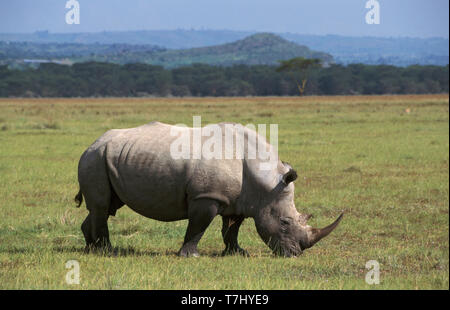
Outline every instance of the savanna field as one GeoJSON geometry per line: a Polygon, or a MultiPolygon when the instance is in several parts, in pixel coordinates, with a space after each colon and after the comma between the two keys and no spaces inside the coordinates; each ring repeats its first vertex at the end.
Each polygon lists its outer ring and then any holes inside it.
{"type": "Polygon", "coordinates": [[[449,289],[449,100],[448,95],[413,96],[281,97],[230,98],[54,99],[0,99],[0,289],[449,289]],[[258,124],[278,123],[280,157],[291,164],[300,174],[296,182],[295,203],[300,213],[313,213],[310,226],[322,227],[330,223],[345,209],[345,216],[338,228],[329,236],[297,258],[275,257],[257,234],[252,218],[244,221],[239,234],[240,245],[251,253],[248,259],[240,256],[220,257],[223,247],[220,217],[216,217],[199,244],[200,258],[181,258],[176,256],[184,237],[187,221],[164,223],[145,218],[124,207],[109,219],[110,238],[115,250],[107,254],[83,254],[84,240],[80,226],[88,212],[84,204],[78,210],[73,199],[78,190],[77,167],[80,155],[92,142],[109,129],[133,127],[155,120],[172,124],[181,123],[192,125],[192,115],[201,115],[203,125],[225,121],[258,124]],[[67,260],[77,260],[80,264],[80,285],[68,285],[65,280],[67,260]],[[380,266],[380,285],[369,285],[365,282],[366,264],[370,260],[377,260],[380,266]]]}

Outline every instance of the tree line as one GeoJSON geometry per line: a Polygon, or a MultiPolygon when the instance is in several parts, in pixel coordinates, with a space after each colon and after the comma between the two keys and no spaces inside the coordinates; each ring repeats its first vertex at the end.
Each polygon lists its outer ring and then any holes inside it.
{"type": "MultiPolygon", "coordinates": [[[[84,62],[70,66],[51,63],[43,63],[36,69],[31,68],[23,70],[10,69],[6,66],[0,66],[0,97],[77,97],[110,96],[132,97],[147,96],[290,96],[299,94],[298,86],[295,81],[303,78],[303,72],[279,72],[275,66],[261,65],[239,65],[224,67],[199,64],[172,69],[165,69],[164,67],[138,63],[121,65],[101,62],[84,62]]],[[[316,68],[308,71],[308,81],[303,95],[342,95],[365,94],[402,94],[449,93],[449,66],[418,66],[400,67],[381,65],[350,64],[346,66],[334,65],[324,68],[316,68]]]]}

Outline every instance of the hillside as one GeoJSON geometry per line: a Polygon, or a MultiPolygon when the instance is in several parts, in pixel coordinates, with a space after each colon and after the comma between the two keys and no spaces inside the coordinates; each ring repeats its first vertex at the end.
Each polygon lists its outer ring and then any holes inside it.
{"type": "Polygon", "coordinates": [[[163,66],[167,68],[171,68],[198,63],[213,65],[226,66],[237,64],[256,65],[277,65],[279,60],[286,60],[294,57],[319,58],[325,63],[333,63],[332,55],[311,50],[306,46],[296,44],[273,34],[265,33],[259,33],[231,43],[206,47],[175,50],[170,50],[152,45],[108,44],[44,43],[20,42],[0,42],[0,64],[7,64],[17,68],[26,59],[33,59],[58,61],[62,59],[73,63],[91,61],[116,63],[120,64],[133,63],[143,63],[163,66]]]}
{"type": "Polygon", "coordinates": [[[109,44],[98,44],[62,43],[46,43],[24,42],[4,42],[0,41],[0,61],[16,59],[56,59],[82,57],[93,57],[96,55],[102,55],[106,57],[111,57],[129,54],[130,53],[140,53],[144,52],[148,53],[166,50],[163,48],[152,45],[109,44]]]}
{"type": "Polygon", "coordinates": [[[235,42],[221,45],[197,48],[177,50],[169,50],[152,53],[137,53],[133,55],[141,58],[145,63],[158,65],[162,65],[166,67],[175,67],[197,63],[226,66],[236,64],[259,65],[273,65],[278,64],[278,60],[285,60],[295,57],[316,58],[320,58],[326,63],[334,62],[332,56],[326,53],[310,50],[307,46],[299,45],[284,39],[276,35],[267,33],[259,33],[235,42]]]}

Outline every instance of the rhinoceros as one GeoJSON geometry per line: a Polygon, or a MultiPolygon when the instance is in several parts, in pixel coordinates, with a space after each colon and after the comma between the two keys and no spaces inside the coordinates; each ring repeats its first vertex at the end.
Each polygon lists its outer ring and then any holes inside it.
{"type": "MultiPolygon", "coordinates": [[[[230,123],[215,124],[213,132],[219,131],[218,140],[236,146],[236,155],[226,157],[196,156],[194,146],[184,150],[184,156],[173,156],[182,135],[192,140],[199,139],[201,146],[211,143],[203,133],[199,134],[199,130],[205,130],[209,126],[192,128],[172,125],[159,122],[152,122],[135,128],[109,130],[94,142],[81,156],[78,167],[78,178],[80,189],[75,198],[79,208],[84,199],[89,213],[81,226],[86,243],[86,249],[111,248],[107,223],[108,218],[125,205],[144,217],[167,222],[188,219],[188,225],[183,244],[177,255],[184,256],[198,256],[197,244],[216,215],[222,215],[222,234],[225,247],[222,254],[249,254],[238,245],[238,231],[245,218],[253,218],[259,235],[275,254],[286,256],[297,256],[334,230],[342,219],[343,213],[330,225],[321,229],[312,228],[307,222],[311,215],[298,213],[294,203],[294,182],[298,174],[289,164],[279,160],[276,151],[266,139],[256,131],[238,124],[230,123]],[[249,157],[261,145],[270,155],[264,159],[249,157]],[[244,148],[237,148],[238,133],[244,142],[244,148]],[[271,165],[262,167],[261,162],[271,165]],[[232,140],[225,137],[236,137],[232,140]]],[[[215,154],[225,155],[223,150],[215,154]]]]}

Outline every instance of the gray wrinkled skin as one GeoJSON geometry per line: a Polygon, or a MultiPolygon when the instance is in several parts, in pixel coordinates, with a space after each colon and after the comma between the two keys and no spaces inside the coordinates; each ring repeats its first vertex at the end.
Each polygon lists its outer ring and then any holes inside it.
{"type": "MultiPolygon", "coordinates": [[[[107,224],[108,217],[115,214],[121,206],[126,205],[136,212],[146,217],[161,221],[189,220],[184,242],[179,252],[180,256],[198,256],[197,244],[208,226],[216,215],[221,215],[223,220],[222,234],[225,245],[224,255],[237,253],[247,255],[246,251],[239,247],[237,239],[239,227],[244,219],[250,217],[254,219],[258,233],[267,245],[277,254],[287,256],[298,255],[328,234],[336,227],[342,216],[333,224],[321,230],[310,227],[306,222],[310,216],[298,213],[294,204],[294,181],[297,176],[291,166],[278,160],[275,155],[271,160],[274,168],[268,171],[260,170],[261,159],[191,159],[173,159],[170,152],[170,147],[177,137],[169,134],[173,126],[157,122],[153,122],[136,128],[110,130],[93,143],[83,154],[79,162],[78,175],[80,190],[76,198],[80,205],[84,196],[89,214],[81,226],[86,242],[87,249],[102,247],[111,248],[107,224]]],[[[270,146],[265,139],[253,131],[244,127],[245,145],[250,141],[262,141],[268,151],[270,146]]],[[[180,131],[187,131],[191,138],[195,129],[178,127],[180,131]]],[[[250,148],[257,148],[256,143],[251,143],[243,152],[247,154],[250,148]]],[[[225,124],[219,124],[223,131],[235,129],[225,129],[225,124]]],[[[203,137],[202,144],[209,137],[203,137]]]]}

